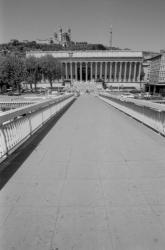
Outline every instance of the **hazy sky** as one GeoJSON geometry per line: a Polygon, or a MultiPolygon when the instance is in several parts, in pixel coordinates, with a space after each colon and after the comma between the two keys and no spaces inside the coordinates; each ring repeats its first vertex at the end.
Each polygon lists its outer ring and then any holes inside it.
{"type": "Polygon", "coordinates": [[[0,0],[0,43],[9,41],[10,39],[15,38],[22,40],[26,39],[31,40],[49,38],[61,25],[65,30],[71,27],[72,31],[72,37],[74,41],[84,41],[96,43],[102,43],[108,46],[109,40],[109,33],[110,25],[113,25],[113,45],[122,48],[128,48],[136,50],[149,50],[158,51],[161,49],[165,49],[165,0],[0,0]]]}

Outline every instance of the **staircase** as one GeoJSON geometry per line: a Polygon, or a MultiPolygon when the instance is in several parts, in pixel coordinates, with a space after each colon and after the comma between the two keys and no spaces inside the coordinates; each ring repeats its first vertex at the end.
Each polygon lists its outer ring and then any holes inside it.
{"type": "Polygon", "coordinates": [[[88,92],[88,93],[92,93],[97,94],[98,92],[98,91],[97,87],[96,82],[92,81],[83,82],[82,80],[81,82],[79,81],[75,82],[73,82],[73,89],[76,91],[78,91],[82,94],[84,94],[88,92]]]}

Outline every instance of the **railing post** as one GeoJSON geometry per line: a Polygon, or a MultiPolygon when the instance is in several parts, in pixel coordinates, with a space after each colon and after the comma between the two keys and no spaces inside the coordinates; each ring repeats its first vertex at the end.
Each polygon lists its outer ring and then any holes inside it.
{"type": "Polygon", "coordinates": [[[44,123],[44,114],[43,116],[44,107],[41,111],[42,121],[42,126],[44,123]]]}
{"type": "Polygon", "coordinates": [[[50,119],[53,115],[52,110],[51,112],[51,107],[54,105],[52,104],[53,103],[49,104],[50,117],[50,119]]]}
{"type": "Polygon", "coordinates": [[[4,130],[3,126],[0,126],[0,127],[4,141],[5,151],[5,153],[8,157],[8,150],[7,141],[4,130]]]}
{"type": "Polygon", "coordinates": [[[165,136],[165,118],[162,117],[165,116],[165,112],[163,110],[161,113],[161,117],[162,127],[163,133],[165,136]]]}
{"type": "Polygon", "coordinates": [[[159,132],[160,133],[161,133],[161,129],[163,133],[163,131],[162,128],[160,127],[161,121],[161,112],[162,114],[161,110],[158,110],[158,119],[157,124],[159,132]]]}
{"type": "Polygon", "coordinates": [[[32,126],[31,119],[31,115],[28,115],[29,126],[30,134],[31,136],[32,134],[32,126]]]}

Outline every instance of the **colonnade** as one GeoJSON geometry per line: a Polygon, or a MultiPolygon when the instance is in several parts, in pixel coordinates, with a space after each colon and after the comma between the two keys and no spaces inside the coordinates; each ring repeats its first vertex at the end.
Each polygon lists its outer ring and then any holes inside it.
{"type": "Polygon", "coordinates": [[[110,82],[140,82],[141,68],[141,62],[139,61],[85,61],[87,62],[81,61],[71,61],[69,62],[67,61],[62,63],[64,75],[64,79],[67,79],[79,81],[89,81],[93,80],[102,79],[105,81],[110,82]]]}

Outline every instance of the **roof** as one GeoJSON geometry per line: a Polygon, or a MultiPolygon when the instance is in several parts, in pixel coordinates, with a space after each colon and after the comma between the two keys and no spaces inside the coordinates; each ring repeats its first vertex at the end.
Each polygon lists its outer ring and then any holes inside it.
{"type": "Polygon", "coordinates": [[[71,51],[30,51],[26,53],[27,56],[31,56],[40,57],[46,55],[52,55],[53,57],[60,58],[118,58],[133,58],[143,58],[143,53],[138,51],[125,51],[119,50],[121,51],[100,50],[81,51],[73,51],[69,50],[71,51]]]}
{"type": "Polygon", "coordinates": [[[148,59],[146,59],[152,61],[154,59],[158,58],[162,56],[161,52],[160,54],[159,54],[148,59]]]}

